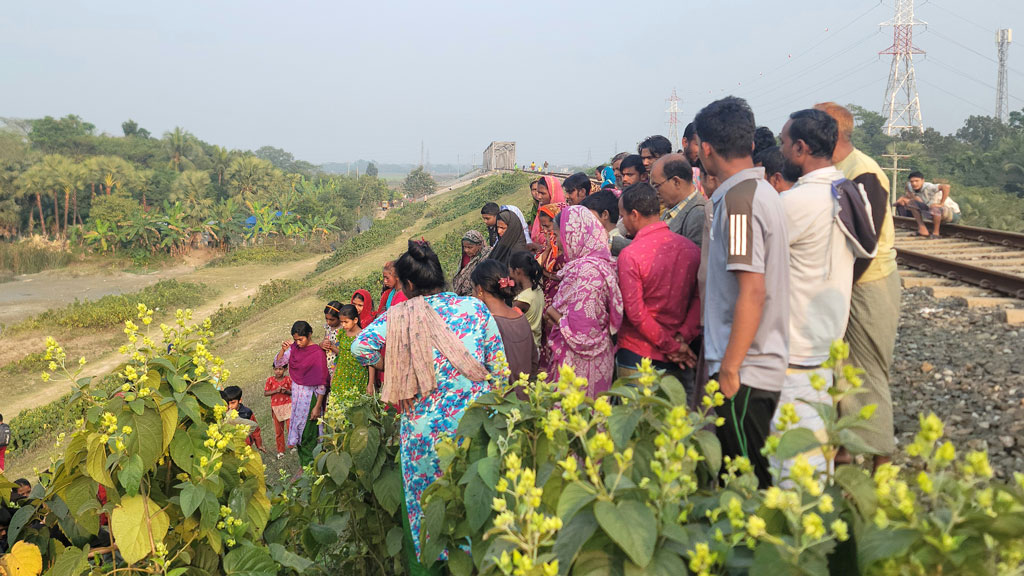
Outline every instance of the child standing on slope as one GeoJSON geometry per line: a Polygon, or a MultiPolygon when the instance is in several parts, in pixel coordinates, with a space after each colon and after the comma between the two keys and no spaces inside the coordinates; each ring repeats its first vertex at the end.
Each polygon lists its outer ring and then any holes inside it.
{"type": "Polygon", "coordinates": [[[282,458],[286,449],[286,434],[288,429],[291,412],[291,380],[286,374],[287,365],[279,366],[273,366],[273,376],[268,377],[265,383],[265,396],[270,397],[271,409],[274,427],[278,460],[282,458]]]}

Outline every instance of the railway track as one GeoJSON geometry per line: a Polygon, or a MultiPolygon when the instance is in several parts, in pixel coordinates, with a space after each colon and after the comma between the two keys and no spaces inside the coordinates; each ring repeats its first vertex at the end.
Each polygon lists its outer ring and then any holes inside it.
{"type": "Polygon", "coordinates": [[[917,225],[912,218],[894,217],[897,230],[896,246],[898,263],[906,267],[923,272],[930,276],[906,276],[904,286],[928,286],[936,297],[956,297],[966,300],[969,306],[1005,308],[1007,320],[1015,323],[1024,321],[1024,291],[1024,234],[951,224],[943,225],[940,239],[928,239],[917,235],[917,225]],[[951,285],[968,283],[971,287],[951,285]]]}

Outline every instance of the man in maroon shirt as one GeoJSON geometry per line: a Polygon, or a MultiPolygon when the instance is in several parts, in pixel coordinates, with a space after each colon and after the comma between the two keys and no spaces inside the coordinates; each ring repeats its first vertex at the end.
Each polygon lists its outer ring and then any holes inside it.
{"type": "Polygon", "coordinates": [[[697,273],[700,263],[700,249],[690,240],[672,232],[660,218],[658,197],[653,187],[645,182],[629,186],[620,197],[620,216],[629,234],[634,236],[634,241],[620,252],[618,263],[618,278],[623,301],[624,317],[618,336],[617,368],[619,378],[633,374],[642,358],[651,358],[655,367],[679,378],[690,396],[694,394],[692,369],[697,357],[688,344],[700,334],[700,304],[697,286],[697,273]]]}

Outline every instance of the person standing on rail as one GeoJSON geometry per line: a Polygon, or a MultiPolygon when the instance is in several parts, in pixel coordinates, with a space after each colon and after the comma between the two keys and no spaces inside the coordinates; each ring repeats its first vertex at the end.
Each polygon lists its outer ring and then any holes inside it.
{"type": "Polygon", "coordinates": [[[789,250],[785,213],[778,194],[763,177],[763,170],[754,167],[751,155],[755,128],[754,114],[745,100],[730,96],[709,104],[697,114],[695,121],[700,157],[704,168],[721,182],[712,197],[713,213],[708,254],[706,300],[704,304],[704,346],[708,372],[719,384],[726,399],[724,405],[715,408],[717,415],[726,421],[716,429],[724,455],[745,457],[752,465],[762,488],[772,485],[768,459],[762,454],[785,378],[789,355],[789,250]]]}
{"type": "Polygon", "coordinates": [[[657,159],[673,152],[673,143],[663,136],[659,135],[655,135],[647,138],[638,145],[637,153],[642,159],[646,171],[650,172],[653,164],[657,159]]]}
{"type": "Polygon", "coordinates": [[[918,171],[913,171],[909,174],[904,196],[896,200],[897,211],[903,215],[909,215],[916,219],[918,227],[918,235],[938,239],[941,223],[956,223],[960,218],[960,209],[957,203],[950,198],[950,186],[946,184],[936,184],[925,181],[922,173],[918,171]],[[924,221],[932,221],[932,230],[930,234],[924,221]]]}
{"type": "MultiPolygon", "coordinates": [[[[836,166],[847,178],[864,187],[872,208],[872,219],[878,239],[876,257],[858,259],[855,263],[850,315],[845,337],[850,349],[848,363],[864,370],[861,393],[845,398],[839,405],[839,416],[856,414],[865,406],[873,404],[877,407],[868,426],[854,431],[876,454],[873,459],[874,469],[889,461],[895,450],[893,411],[890,387],[890,373],[898,330],[901,286],[894,247],[895,232],[889,201],[889,179],[872,158],[853,146],[851,139],[854,126],[854,116],[845,108],[831,101],[814,106],[836,119],[838,126],[838,139],[832,159],[836,166]]],[[[850,462],[850,454],[841,449],[836,462],[850,462]]]]}
{"type": "MultiPolygon", "coordinates": [[[[825,424],[817,409],[806,402],[832,404],[827,389],[833,385],[834,369],[822,367],[829,357],[833,342],[842,338],[846,330],[849,314],[855,257],[873,255],[877,238],[870,226],[858,227],[853,222],[870,223],[870,217],[859,188],[833,165],[832,157],[838,136],[837,122],[822,110],[808,109],[791,114],[781,133],[785,179],[795,181],[794,186],[780,195],[785,212],[790,255],[789,365],[779,403],[793,405],[803,427],[819,435],[825,434],[825,424]],[[863,237],[856,234],[857,230],[864,230],[863,237]],[[815,381],[824,385],[815,387],[815,381]]],[[[810,461],[821,473],[826,471],[825,455],[818,453],[810,456],[810,461]]],[[[789,461],[782,465],[788,470],[789,461]]],[[[776,422],[781,414],[777,409],[776,422]]]]}

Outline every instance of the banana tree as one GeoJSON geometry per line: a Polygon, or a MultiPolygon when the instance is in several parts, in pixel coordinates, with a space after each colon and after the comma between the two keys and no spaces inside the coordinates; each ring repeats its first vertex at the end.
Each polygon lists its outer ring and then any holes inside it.
{"type": "Polygon", "coordinates": [[[121,238],[115,225],[102,220],[97,220],[92,223],[93,228],[85,232],[83,238],[87,246],[94,251],[98,246],[101,252],[105,253],[109,250],[115,253],[118,246],[121,242],[121,238]]]}

